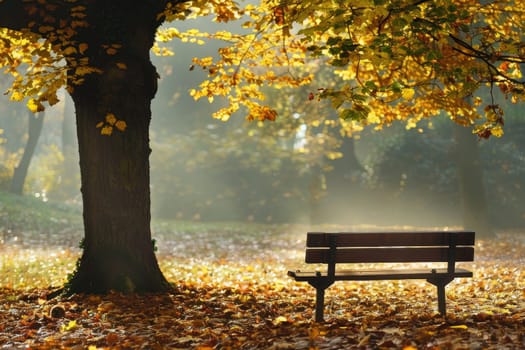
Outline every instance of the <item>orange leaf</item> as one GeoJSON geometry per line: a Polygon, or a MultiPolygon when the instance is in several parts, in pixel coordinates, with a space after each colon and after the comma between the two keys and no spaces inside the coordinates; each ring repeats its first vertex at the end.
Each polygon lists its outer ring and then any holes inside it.
{"type": "Polygon", "coordinates": [[[117,119],[113,113],[108,113],[105,118],[106,122],[111,125],[114,125],[117,121],[117,119]]]}
{"type": "Polygon", "coordinates": [[[88,44],[86,43],[81,43],[79,46],[79,50],[80,54],[84,54],[84,53],[88,48],[88,44]]]}
{"type": "Polygon", "coordinates": [[[120,131],[124,131],[125,130],[127,126],[126,122],[122,120],[118,120],[115,124],[114,126],[120,131]]]}
{"type": "Polygon", "coordinates": [[[112,126],[104,126],[101,130],[101,135],[111,136],[110,135],[112,134],[113,128],[112,126]]]}

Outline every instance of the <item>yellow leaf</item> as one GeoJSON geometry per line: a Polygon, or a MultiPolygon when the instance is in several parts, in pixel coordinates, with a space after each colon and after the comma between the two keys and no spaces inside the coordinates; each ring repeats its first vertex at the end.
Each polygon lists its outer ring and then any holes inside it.
{"type": "Polygon", "coordinates": [[[32,98],[27,102],[27,106],[30,111],[34,113],[40,112],[45,110],[43,109],[45,109],[41,102],[36,100],[32,98]]]}
{"type": "Polygon", "coordinates": [[[54,30],[55,29],[51,26],[40,26],[38,29],[39,32],[44,34],[54,30]]]}
{"type": "Polygon", "coordinates": [[[468,329],[468,326],[464,325],[453,325],[449,327],[452,329],[468,329]]]}
{"type": "Polygon", "coordinates": [[[483,100],[479,97],[475,97],[473,101],[473,105],[477,107],[478,107],[482,104],[483,100]]]}
{"type": "Polygon", "coordinates": [[[24,95],[21,93],[17,91],[13,91],[12,95],[10,96],[10,100],[15,101],[20,101],[24,99],[24,95]]]}
{"type": "Polygon", "coordinates": [[[331,160],[333,160],[341,158],[343,155],[343,153],[339,152],[327,152],[326,155],[327,158],[331,160]]]}
{"type": "Polygon", "coordinates": [[[71,22],[71,26],[72,28],[83,27],[87,27],[89,26],[88,22],[84,21],[75,20],[71,22]]]}
{"type": "Polygon", "coordinates": [[[413,97],[415,93],[414,89],[410,88],[403,88],[402,91],[402,97],[407,100],[412,98],[413,97]]]}
{"type": "Polygon", "coordinates": [[[76,48],[72,46],[68,46],[70,47],[65,48],[63,52],[65,55],[69,55],[76,54],[78,52],[76,48]]]}
{"type": "Polygon", "coordinates": [[[77,18],[81,19],[86,17],[87,15],[85,13],[77,12],[73,12],[75,13],[71,13],[71,17],[77,18]]]}
{"type": "Polygon", "coordinates": [[[116,64],[119,69],[125,70],[127,69],[127,65],[124,63],[119,62],[117,63],[116,64]]]}
{"type": "Polygon", "coordinates": [[[109,47],[111,48],[106,49],[106,53],[109,55],[113,55],[117,54],[118,50],[114,49],[116,48],[109,47]]]}
{"type": "Polygon", "coordinates": [[[106,122],[111,125],[114,125],[117,121],[117,119],[113,113],[108,113],[105,118],[106,122]]]}
{"type": "Polygon", "coordinates": [[[101,128],[104,124],[104,122],[100,122],[96,124],[96,128],[101,128]]]}
{"type": "Polygon", "coordinates": [[[499,124],[491,129],[491,134],[496,137],[500,137],[504,135],[503,129],[499,124]]]}
{"type": "Polygon", "coordinates": [[[81,12],[86,10],[86,7],[81,5],[79,5],[71,8],[71,12],[81,12]]]}
{"type": "Polygon", "coordinates": [[[408,130],[415,128],[417,126],[417,122],[414,118],[410,118],[407,122],[405,129],[408,130]]]}
{"type": "Polygon", "coordinates": [[[113,128],[114,127],[110,126],[107,125],[105,126],[101,129],[101,135],[106,135],[108,136],[112,134],[113,128]]]}
{"type": "Polygon", "coordinates": [[[101,71],[96,68],[87,66],[80,66],[75,69],[75,75],[81,76],[93,73],[98,73],[101,71]]]}
{"type": "Polygon", "coordinates": [[[278,316],[277,318],[273,320],[273,324],[276,326],[277,326],[283,323],[287,323],[288,321],[288,319],[286,317],[282,316],[278,316]]]}
{"type": "Polygon", "coordinates": [[[63,332],[68,331],[75,329],[77,326],[76,320],[71,320],[73,321],[68,321],[70,322],[66,325],[61,325],[60,329],[62,333],[63,332]]]}
{"type": "Polygon", "coordinates": [[[122,120],[118,120],[115,124],[115,126],[119,131],[123,131],[125,130],[127,126],[126,122],[122,120]]]}

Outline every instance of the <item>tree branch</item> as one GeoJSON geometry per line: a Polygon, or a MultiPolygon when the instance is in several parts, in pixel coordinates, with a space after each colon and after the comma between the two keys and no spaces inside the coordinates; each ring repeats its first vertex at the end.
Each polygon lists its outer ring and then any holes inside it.
{"type": "Polygon", "coordinates": [[[519,85],[525,85],[525,81],[521,81],[517,79],[508,76],[492,63],[493,60],[505,61],[512,62],[523,63],[523,60],[519,60],[515,57],[509,56],[498,56],[491,54],[478,50],[459,38],[449,33],[449,37],[461,47],[468,51],[466,52],[459,48],[453,46],[453,49],[461,54],[469,57],[476,58],[482,61],[487,65],[488,69],[494,73],[494,75],[498,75],[506,80],[519,85]]]}

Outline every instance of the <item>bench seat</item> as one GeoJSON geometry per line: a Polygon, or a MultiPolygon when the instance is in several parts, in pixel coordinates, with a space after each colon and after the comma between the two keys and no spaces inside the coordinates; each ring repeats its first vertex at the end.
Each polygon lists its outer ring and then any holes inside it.
{"type": "MultiPolygon", "coordinates": [[[[429,269],[405,269],[365,270],[336,270],[334,276],[335,280],[357,281],[378,280],[392,280],[415,279],[422,279],[445,278],[449,277],[458,278],[466,278],[473,277],[473,273],[468,270],[460,268],[456,268],[454,274],[449,274],[446,268],[439,269],[433,269],[435,272],[429,269]]],[[[307,282],[316,280],[320,277],[328,277],[327,272],[313,271],[289,271],[287,275],[299,282],[307,282]]]]}

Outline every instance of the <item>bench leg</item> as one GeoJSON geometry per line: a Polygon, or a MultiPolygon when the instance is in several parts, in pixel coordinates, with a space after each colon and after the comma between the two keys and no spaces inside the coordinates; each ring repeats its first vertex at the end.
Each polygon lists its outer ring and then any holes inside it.
{"type": "Polygon", "coordinates": [[[315,321],[318,322],[324,322],[324,301],[325,289],[321,287],[317,288],[316,289],[316,298],[315,317],[315,321]]]}
{"type": "Polygon", "coordinates": [[[437,289],[438,297],[438,309],[440,314],[444,317],[446,316],[446,299],[445,288],[445,284],[441,283],[440,283],[436,285],[437,289]]]}
{"type": "Polygon", "coordinates": [[[440,314],[444,317],[446,317],[446,299],[445,286],[450,283],[453,279],[453,278],[448,277],[450,278],[444,278],[428,279],[427,281],[437,287],[438,301],[438,310],[440,314]]]}
{"type": "Polygon", "coordinates": [[[315,322],[324,322],[324,302],[325,290],[333,284],[334,280],[326,277],[326,276],[322,277],[320,276],[315,279],[307,282],[316,289],[316,294],[315,317],[315,322]]]}

